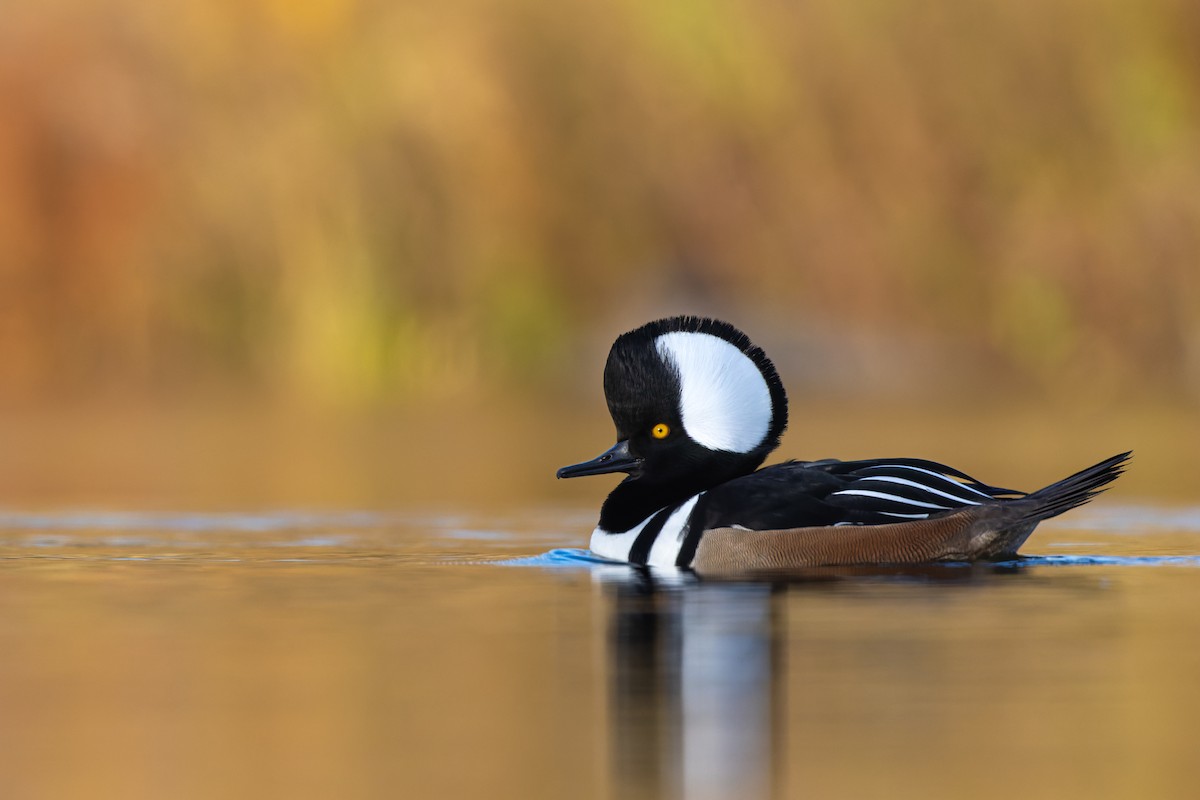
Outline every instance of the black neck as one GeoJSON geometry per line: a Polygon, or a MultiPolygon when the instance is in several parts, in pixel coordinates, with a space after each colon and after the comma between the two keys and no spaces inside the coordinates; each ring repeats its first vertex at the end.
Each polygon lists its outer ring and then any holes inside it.
{"type": "Polygon", "coordinates": [[[629,530],[659,510],[682,502],[703,489],[692,485],[665,486],[659,485],[648,486],[636,480],[626,479],[612,491],[602,506],[599,522],[600,528],[611,533],[621,533],[629,530]]]}
{"type": "Polygon", "coordinates": [[[602,506],[599,525],[604,530],[611,533],[621,533],[629,530],[661,509],[676,505],[701,492],[740,476],[753,472],[762,461],[765,454],[727,454],[721,458],[711,458],[701,471],[689,471],[673,477],[648,480],[646,476],[627,478],[612,491],[602,506]]]}

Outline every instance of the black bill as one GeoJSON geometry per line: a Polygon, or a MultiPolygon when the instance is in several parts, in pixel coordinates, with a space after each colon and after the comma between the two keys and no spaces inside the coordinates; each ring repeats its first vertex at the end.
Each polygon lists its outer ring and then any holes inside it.
{"type": "Polygon", "coordinates": [[[556,473],[558,479],[619,472],[632,472],[640,466],[641,461],[630,453],[628,441],[624,440],[618,442],[611,448],[599,456],[591,460],[561,468],[556,473]]]}

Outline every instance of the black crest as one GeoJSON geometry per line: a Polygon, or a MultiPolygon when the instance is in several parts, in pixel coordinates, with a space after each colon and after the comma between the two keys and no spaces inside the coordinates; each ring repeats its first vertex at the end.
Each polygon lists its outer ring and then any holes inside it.
{"type": "Polygon", "coordinates": [[[678,414],[674,404],[679,395],[679,377],[664,364],[655,347],[655,340],[664,334],[680,332],[709,334],[732,344],[755,364],[768,386],[772,407],[772,421],[766,437],[756,451],[763,458],[777,447],[788,422],[787,395],[775,367],[762,349],[754,344],[747,335],[727,322],[698,316],[675,316],[654,321],[621,335],[612,346],[604,372],[604,389],[610,412],[620,432],[641,422],[635,416],[665,416],[678,414]]]}

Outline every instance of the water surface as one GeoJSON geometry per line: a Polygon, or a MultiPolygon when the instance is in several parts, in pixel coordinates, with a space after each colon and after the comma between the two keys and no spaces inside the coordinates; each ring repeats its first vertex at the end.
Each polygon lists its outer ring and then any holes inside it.
{"type": "Polygon", "coordinates": [[[1200,508],[1098,504],[1041,526],[1025,548],[1035,557],[1002,565],[816,571],[775,583],[713,582],[644,573],[593,559],[582,549],[593,521],[591,511],[542,510],[500,515],[360,511],[215,513],[0,510],[0,795],[6,798],[191,797],[1100,797],[1195,797],[1200,706],[1200,508]]]}

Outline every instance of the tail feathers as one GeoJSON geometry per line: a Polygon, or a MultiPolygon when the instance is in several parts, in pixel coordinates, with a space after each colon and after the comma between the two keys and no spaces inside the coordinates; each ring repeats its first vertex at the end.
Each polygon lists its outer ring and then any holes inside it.
{"type": "Polygon", "coordinates": [[[1108,485],[1123,473],[1125,467],[1132,455],[1131,450],[1109,458],[1046,487],[1031,493],[1017,502],[1027,507],[1024,519],[1033,523],[1056,516],[1086,503],[1105,490],[1108,485]]]}

